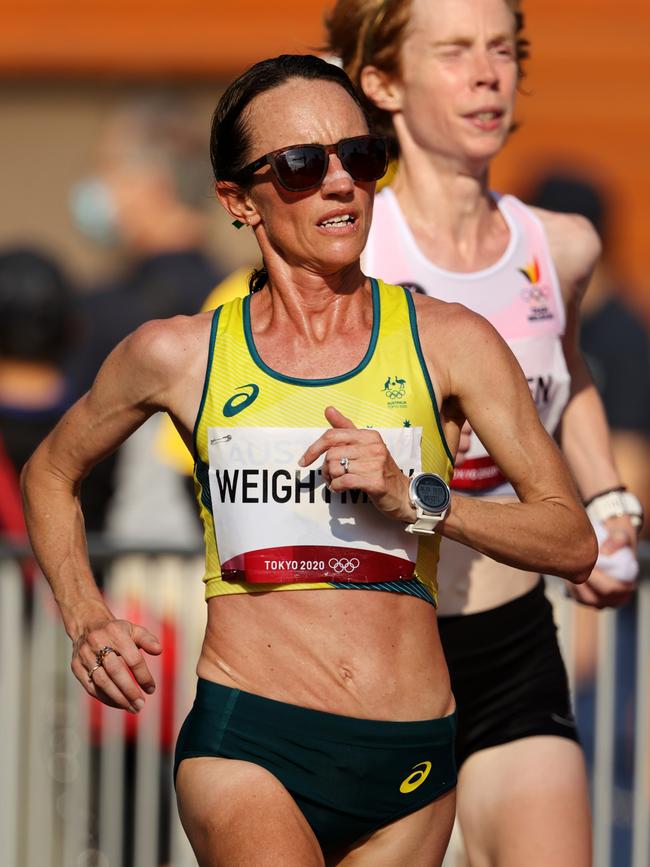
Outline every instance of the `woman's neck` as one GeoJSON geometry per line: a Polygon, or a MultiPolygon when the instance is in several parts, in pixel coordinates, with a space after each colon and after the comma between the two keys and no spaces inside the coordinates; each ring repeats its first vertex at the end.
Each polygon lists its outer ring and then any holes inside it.
{"type": "Polygon", "coordinates": [[[258,328],[285,323],[306,336],[314,336],[314,328],[318,332],[317,339],[324,337],[329,329],[339,329],[347,320],[362,317],[370,301],[369,292],[362,291],[368,282],[362,273],[358,260],[351,264],[330,274],[319,274],[301,267],[296,267],[275,256],[266,254],[265,261],[268,273],[267,291],[260,294],[254,302],[255,320],[258,328]]]}
{"type": "Polygon", "coordinates": [[[357,262],[343,273],[317,279],[313,274],[287,274],[286,269],[270,269],[270,282],[263,291],[253,296],[250,312],[253,337],[260,356],[269,367],[283,374],[311,379],[341,375],[355,369],[362,360],[368,348],[373,322],[373,308],[371,283],[361,272],[357,262]]]}
{"type": "Polygon", "coordinates": [[[488,189],[488,167],[486,163],[472,167],[461,165],[458,161],[429,154],[408,145],[399,163],[395,179],[391,186],[406,220],[418,244],[425,256],[438,265],[450,270],[467,271],[479,270],[496,261],[504,251],[509,239],[509,231],[488,189]]]}

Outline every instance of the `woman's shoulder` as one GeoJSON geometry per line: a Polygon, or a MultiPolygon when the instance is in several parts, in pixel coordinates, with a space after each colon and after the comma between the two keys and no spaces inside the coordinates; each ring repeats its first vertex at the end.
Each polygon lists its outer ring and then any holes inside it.
{"type": "Polygon", "coordinates": [[[484,347],[488,354],[492,351],[491,347],[506,345],[499,333],[486,318],[458,302],[448,302],[414,293],[413,297],[417,318],[418,330],[424,347],[437,356],[446,355],[450,358],[470,356],[478,358],[484,347]]]}
{"type": "Polygon", "coordinates": [[[561,213],[531,206],[530,211],[541,221],[547,238],[549,250],[562,284],[577,283],[589,277],[602,251],[600,238],[592,223],[585,217],[579,214],[561,213]]]}
{"type": "Polygon", "coordinates": [[[208,341],[213,317],[213,311],[206,311],[191,316],[179,315],[164,319],[149,320],[132,332],[121,344],[122,352],[135,366],[159,370],[162,374],[166,371],[177,372],[180,366],[185,365],[197,354],[205,355],[205,347],[208,341]]]}
{"type": "Polygon", "coordinates": [[[412,297],[419,324],[425,322],[430,325],[445,328],[462,326],[467,325],[471,327],[472,323],[478,321],[488,322],[484,318],[459,302],[451,302],[425,295],[419,292],[413,292],[412,297]]]}

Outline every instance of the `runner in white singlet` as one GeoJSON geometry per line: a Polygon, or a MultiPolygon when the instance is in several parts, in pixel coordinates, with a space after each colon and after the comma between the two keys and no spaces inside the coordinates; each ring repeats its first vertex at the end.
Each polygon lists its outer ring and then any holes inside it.
{"type": "MultiPolygon", "coordinates": [[[[329,16],[329,47],[374,105],[376,127],[394,137],[400,158],[393,184],[376,197],[373,223],[363,260],[365,271],[447,301],[459,301],[492,321],[520,361],[546,430],[561,432],[562,446],[585,500],[607,503],[605,492],[620,488],[603,410],[577,345],[579,305],[601,248],[592,226],[581,217],[530,209],[511,196],[498,197],[488,189],[488,165],[505,143],[512,125],[515,90],[527,49],[519,0],[339,0],[329,16]]],[[[549,607],[537,575],[510,568],[446,540],[441,549],[440,625],[459,713],[459,816],[472,866],[587,867],[590,863],[590,821],[586,777],[549,607]]],[[[513,500],[511,488],[474,435],[464,463],[459,461],[453,484],[469,495],[513,500]]],[[[575,594],[581,601],[600,606],[627,601],[635,586],[597,570],[575,594]]],[[[599,509],[605,519],[601,555],[616,551],[632,567],[636,534],[630,516],[607,517],[607,510],[599,509]]],[[[626,499],[625,510],[636,510],[626,499]]]]}
{"type": "MultiPolygon", "coordinates": [[[[566,323],[562,291],[543,225],[538,215],[513,196],[492,196],[509,234],[505,249],[497,261],[479,270],[465,273],[441,268],[426,257],[418,245],[392,188],[388,186],[376,198],[372,227],[363,257],[364,267],[371,273],[386,274],[386,280],[408,286],[413,290],[450,302],[455,300],[486,317],[507,341],[524,371],[541,419],[549,433],[555,432],[570,396],[571,380],[562,346],[566,323]]],[[[440,601],[440,615],[472,612],[491,608],[532,589],[538,578],[527,573],[519,576],[516,585],[500,566],[499,574],[480,584],[475,570],[489,568],[487,557],[445,540],[441,567],[444,593],[440,601]],[[497,579],[507,577],[506,587],[497,579]]],[[[489,455],[476,435],[472,433],[468,448],[455,469],[453,484],[454,489],[476,496],[515,496],[513,489],[489,455]]]]}

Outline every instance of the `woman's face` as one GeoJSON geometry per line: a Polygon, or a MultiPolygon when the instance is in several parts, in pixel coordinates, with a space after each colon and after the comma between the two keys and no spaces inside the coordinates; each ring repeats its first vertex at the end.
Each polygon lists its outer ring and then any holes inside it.
{"type": "Polygon", "coordinates": [[[398,135],[421,149],[464,161],[483,163],[495,155],[505,142],[512,122],[517,76],[514,16],[503,0],[413,0],[411,18],[401,52],[401,81],[394,82],[399,102],[398,112],[394,117],[398,135]]]}
{"type": "MultiPolygon", "coordinates": [[[[280,185],[271,167],[267,165],[255,173],[248,195],[252,211],[247,220],[254,229],[264,254],[267,243],[290,266],[301,266],[313,273],[325,275],[334,273],[358,259],[365,245],[371,219],[375,182],[357,182],[345,171],[336,153],[330,153],[326,176],[318,187],[302,192],[290,192],[280,185]]],[[[344,89],[332,82],[296,78],[255,98],[250,104],[247,122],[252,135],[247,159],[251,162],[274,150],[298,144],[316,143],[326,145],[335,143],[342,139],[366,134],[368,130],[362,111],[344,89]]]]}

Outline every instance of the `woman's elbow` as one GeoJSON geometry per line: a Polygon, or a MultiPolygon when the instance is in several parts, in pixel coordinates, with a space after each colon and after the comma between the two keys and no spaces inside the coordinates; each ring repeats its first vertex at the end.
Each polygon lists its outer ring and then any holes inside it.
{"type": "Polygon", "coordinates": [[[598,542],[592,526],[585,514],[580,516],[576,530],[572,535],[567,545],[567,552],[570,556],[572,562],[569,570],[562,575],[573,583],[578,584],[586,582],[591,574],[598,558],[598,542]]]}
{"type": "Polygon", "coordinates": [[[21,470],[19,479],[20,485],[20,490],[22,497],[24,503],[27,499],[30,485],[32,469],[30,465],[32,464],[33,457],[26,461],[21,470]]]}
{"type": "Polygon", "coordinates": [[[33,499],[34,492],[38,490],[39,484],[38,480],[39,474],[37,454],[33,454],[23,466],[20,475],[20,491],[22,499],[24,512],[27,517],[30,503],[33,499]]]}
{"type": "Polygon", "coordinates": [[[43,441],[37,448],[24,465],[20,474],[20,489],[25,510],[27,510],[29,503],[42,494],[46,490],[51,493],[60,486],[61,474],[57,471],[51,460],[50,454],[47,448],[47,441],[43,441]]]}

